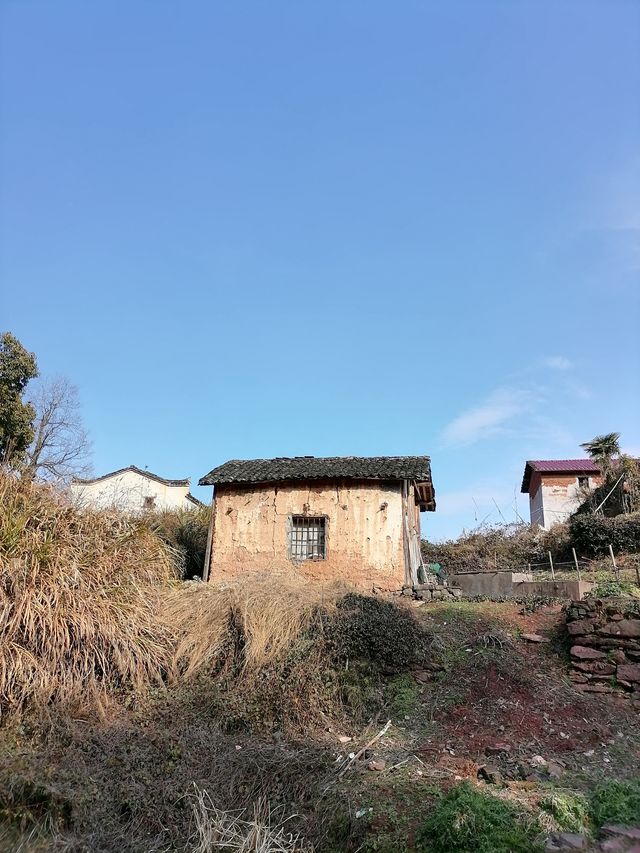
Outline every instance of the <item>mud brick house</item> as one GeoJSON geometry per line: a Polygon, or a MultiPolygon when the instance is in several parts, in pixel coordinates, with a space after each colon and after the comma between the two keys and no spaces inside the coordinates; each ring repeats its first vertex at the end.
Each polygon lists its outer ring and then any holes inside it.
{"type": "Polygon", "coordinates": [[[214,469],[200,480],[200,485],[214,485],[214,505],[205,562],[205,578],[216,580],[245,571],[297,570],[313,579],[343,579],[363,588],[396,589],[406,583],[417,583],[420,565],[420,510],[436,510],[429,457],[341,457],[321,458],[303,457],[230,461],[214,469]]]}
{"type": "Polygon", "coordinates": [[[601,471],[597,463],[589,459],[573,459],[571,460],[530,460],[526,462],[522,484],[521,492],[529,494],[530,516],[531,524],[548,529],[554,524],[564,521],[576,510],[584,498],[586,490],[595,488],[602,483],[601,471]]]}

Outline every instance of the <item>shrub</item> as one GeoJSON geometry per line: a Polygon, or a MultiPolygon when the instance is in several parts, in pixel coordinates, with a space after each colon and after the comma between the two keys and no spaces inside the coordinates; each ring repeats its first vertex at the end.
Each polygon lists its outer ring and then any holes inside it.
{"type": "Polygon", "coordinates": [[[628,596],[636,598],[640,598],[640,588],[633,584],[626,582],[619,582],[612,580],[599,581],[593,589],[587,593],[587,597],[596,598],[604,598],[628,596]]]}
{"type": "Polygon", "coordinates": [[[640,780],[630,781],[608,781],[597,785],[591,796],[590,803],[590,810],[593,823],[597,829],[607,823],[615,823],[625,825],[640,825],[640,780]]]}
{"type": "Polygon", "coordinates": [[[409,611],[391,602],[379,598],[350,593],[337,602],[337,611],[326,627],[328,639],[337,660],[362,659],[384,670],[397,671],[406,668],[424,657],[429,638],[409,611]]]}
{"type": "Polygon", "coordinates": [[[518,813],[514,807],[495,797],[476,791],[470,784],[465,782],[450,791],[437,803],[417,834],[416,849],[428,853],[453,853],[457,851],[464,853],[528,853],[542,849],[536,840],[540,827],[529,818],[518,813]]]}
{"type": "Polygon", "coordinates": [[[162,512],[146,514],[144,518],[153,532],[157,534],[162,540],[170,546],[175,556],[178,570],[181,576],[186,579],[197,577],[202,577],[203,573],[211,510],[211,506],[202,506],[190,509],[167,510],[162,512]]]}
{"type": "Polygon", "coordinates": [[[162,678],[170,658],[170,634],[158,618],[155,591],[176,576],[168,549],[139,521],[114,512],[79,511],[66,505],[50,488],[5,478],[0,479],[0,709],[19,711],[32,701],[42,707],[53,700],[75,697],[99,706],[107,694],[124,688],[141,690],[162,678]]]}
{"type": "Polygon", "coordinates": [[[616,552],[640,552],[640,512],[628,515],[622,515],[611,518],[590,514],[580,514],[572,516],[569,523],[571,538],[578,553],[585,556],[596,556],[606,553],[610,544],[616,552]]]}
{"type": "Polygon", "coordinates": [[[552,815],[560,829],[575,833],[583,833],[588,826],[588,805],[582,797],[557,792],[551,794],[543,799],[540,804],[543,809],[552,815]]]}
{"type": "Polygon", "coordinates": [[[531,563],[548,562],[548,551],[552,552],[554,559],[561,560],[571,556],[571,546],[568,536],[568,525],[558,524],[548,531],[535,528],[523,523],[484,527],[463,535],[456,540],[440,543],[422,542],[422,552],[426,562],[440,563],[447,574],[454,574],[460,571],[482,571],[496,569],[515,569],[524,567],[531,563]]]}

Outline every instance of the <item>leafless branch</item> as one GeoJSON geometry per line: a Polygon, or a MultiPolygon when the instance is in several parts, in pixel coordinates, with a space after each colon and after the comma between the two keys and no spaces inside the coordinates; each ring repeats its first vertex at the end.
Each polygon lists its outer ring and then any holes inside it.
{"type": "Polygon", "coordinates": [[[31,401],[36,410],[34,439],[27,452],[23,474],[24,478],[66,482],[73,476],[85,475],[90,472],[91,443],[82,422],[77,388],[62,376],[38,382],[31,401]]]}

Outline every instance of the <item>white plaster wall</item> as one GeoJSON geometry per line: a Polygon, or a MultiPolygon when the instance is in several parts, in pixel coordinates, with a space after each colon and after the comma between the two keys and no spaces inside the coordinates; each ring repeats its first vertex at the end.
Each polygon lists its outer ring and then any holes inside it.
{"type": "Polygon", "coordinates": [[[541,526],[548,529],[557,523],[564,521],[577,509],[581,502],[581,495],[576,477],[565,485],[543,483],[536,496],[541,495],[542,502],[543,522],[541,526]]]}
{"type": "Polygon", "coordinates": [[[71,483],[71,499],[76,505],[99,508],[115,507],[126,512],[137,512],[145,509],[145,497],[155,498],[153,509],[161,510],[168,509],[192,509],[195,505],[185,497],[189,491],[189,486],[171,486],[154,480],[132,471],[126,471],[115,476],[91,483],[71,483]]]}
{"type": "Polygon", "coordinates": [[[539,488],[533,496],[529,495],[530,515],[531,525],[537,525],[544,528],[545,523],[543,507],[543,497],[542,490],[539,488]]]}

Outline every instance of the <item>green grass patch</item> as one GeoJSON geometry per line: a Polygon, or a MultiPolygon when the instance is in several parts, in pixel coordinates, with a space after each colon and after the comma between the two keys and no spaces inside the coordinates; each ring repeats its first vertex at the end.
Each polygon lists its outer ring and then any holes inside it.
{"type": "Polygon", "coordinates": [[[405,717],[409,717],[415,712],[419,700],[420,690],[413,676],[408,673],[403,673],[393,678],[385,685],[384,692],[385,702],[389,709],[391,717],[402,721],[405,717]]]}
{"type": "Polygon", "coordinates": [[[417,834],[416,850],[426,853],[522,853],[531,853],[542,850],[538,838],[541,828],[531,816],[519,813],[513,806],[495,797],[478,792],[468,783],[463,783],[443,796],[435,806],[417,834]]]}
{"type": "Polygon", "coordinates": [[[640,780],[630,781],[610,781],[598,784],[591,795],[590,804],[590,811],[594,825],[598,830],[603,824],[612,823],[626,825],[633,825],[640,824],[640,780]]]}
{"type": "Polygon", "coordinates": [[[584,798],[579,796],[555,791],[543,799],[540,804],[541,808],[552,815],[556,823],[561,830],[576,833],[581,833],[588,830],[589,824],[589,807],[584,798]]]}

